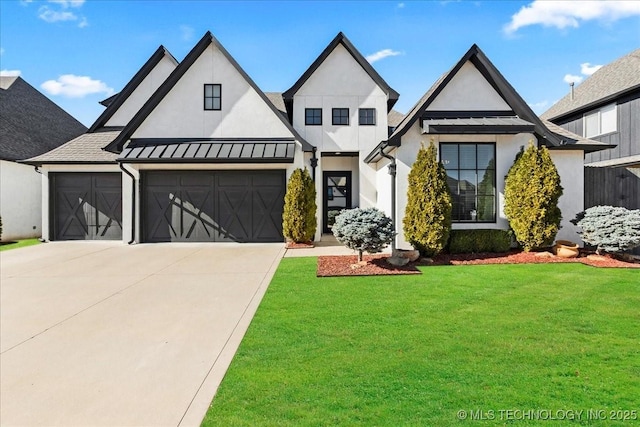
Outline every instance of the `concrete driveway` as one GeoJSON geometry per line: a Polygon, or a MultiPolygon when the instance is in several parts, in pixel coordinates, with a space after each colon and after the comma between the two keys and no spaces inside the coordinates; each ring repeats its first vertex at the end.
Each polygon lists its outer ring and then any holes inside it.
{"type": "Polygon", "coordinates": [[[147,244],[128,246],[118,242],[55,242],[0,253],[0,425],[5,426],[21,425],[134,426],[183,426],[199,425],[284,252],[284,244],[147,244]]]}

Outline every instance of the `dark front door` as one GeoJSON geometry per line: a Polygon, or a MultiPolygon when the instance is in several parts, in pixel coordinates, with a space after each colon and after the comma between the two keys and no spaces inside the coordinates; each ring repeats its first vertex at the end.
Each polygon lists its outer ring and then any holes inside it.
{"type": "Polygon", "coordinates": [[[269,171],[157,171],[145,173],[143,177],[143,239],[147,242],[178,241],[210,242],[225,241],[252,242],[283,242],[282,227],[282,216],[285,188],[285,170],[269,171]]]}
{"type": "Polygon", "coordinates": [[[331,171],[323,173],[323,233],[330,233],[336,217],[343,209],[348,209],[352,207],[351,200],[352,196],[351,191],[351,171],[331,171]]]}
{"type": "Polygon", "coordinates": [[[122,238],[122,182],[120,173],[50,173],[51,191],[51,216],[52,240],[118,240],[122,238]]]}

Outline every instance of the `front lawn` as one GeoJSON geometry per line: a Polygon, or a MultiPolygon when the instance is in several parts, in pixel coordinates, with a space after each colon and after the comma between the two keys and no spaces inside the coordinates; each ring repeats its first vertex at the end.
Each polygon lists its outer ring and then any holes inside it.
{"type": "Polygon", "coordinates": [[[36,238],[32,239],[28,239],[22,240],[17,241],[5,242],[0,243],[0,251],[2,251],[24,247],[40,244],[40,240],[36,238]]]}
{"type": "Polygon", "coordinates": [[[575,264],[452,266],[425,266],[421,275],[365,277],[315,278],[316,258],[284,258],[202,425],[234,426],[403,425],[445,426],[452,425],[540,425],[542,419],[554,417],[552,425],[632,425],[634,421],[612,421],[612,415],[626,415],[612,410],[629,410],[627,418],[640,417],[640,270],[601,269],[575,264]]]}

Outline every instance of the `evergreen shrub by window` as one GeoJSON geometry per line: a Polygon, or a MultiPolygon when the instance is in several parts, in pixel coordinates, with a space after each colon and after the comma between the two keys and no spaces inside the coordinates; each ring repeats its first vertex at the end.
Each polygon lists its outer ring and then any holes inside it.
{"type": "Polygon", "coordinates": [[[460,253],[499,253],[508,252],[511,247],[511,234],[508,230],[490,229],[468,229],[466,230],[452,230],[450,236],[448,248],[449,252],[453,254],[460,253]]]}
{"type": "Polygon", "coordinates": [[[408,177],[407,204],[403,221],[403,230],[407,241],[424,256],[431,257],[436,255],[443,250],[448,240],[451,227],[451,221],[452,199],[448,187],[445,169],[437,159],[436,149],[432,140],[428,148],[421,147],[408,177]]]}
{"type": "Polygon", "coordinates": [[[536,248],[552,245],[559,228],[562,217],[558,202],[563,190],[560,184],[560,177],[546,147],[538,148],[531,142],[527,148],[519,153],[509,171],[505,181],[505,203],[504,212],[514,233],[516,239],[526,252],[536,248]]]}

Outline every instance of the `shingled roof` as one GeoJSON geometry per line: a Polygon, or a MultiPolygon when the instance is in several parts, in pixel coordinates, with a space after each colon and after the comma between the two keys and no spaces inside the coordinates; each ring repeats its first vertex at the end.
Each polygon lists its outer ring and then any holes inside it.
{"type": "Polygon", "coordinates": [[[60,146],[48,152],[24,161],[24,163],[37,165],[58,163],[66,164],[83,163],[81,164],[91,163],[96,164],[115,163],[119,155],[103,150],[102,148],[112,142],[120,133],[121,129],[103,128],[95,132],[83,134],[60,146]]]}
{"type": "Polygon", "coordinates": [[[0,141],[0,159],[15,161],[37,156],[57,147],[84,132],[88,129],[78,121],[20,77],[11,77],[1,76],[0,81],[0,141]]]}
{"type": "Polygon", "coordinates": [[[542,118],[555,121],[567,116],[592,109],[610,102],[627,93],[640,88],[640,49],[637,49],[609,64],[602,67],[582,83],[574,88],[573,98],[570,92],[541,115],[542,118]]]}

